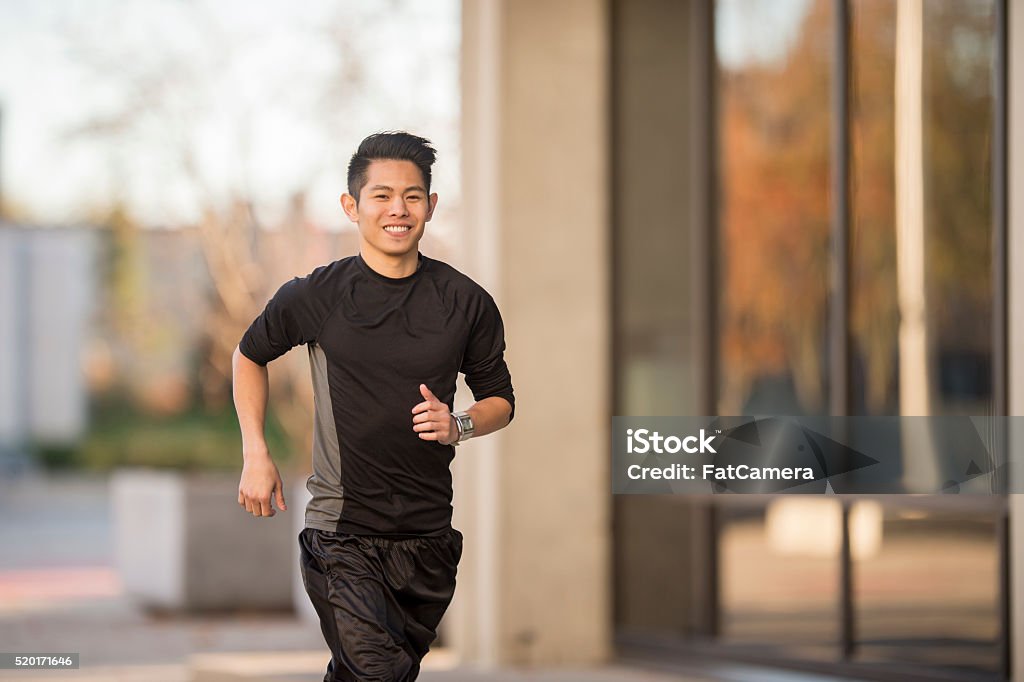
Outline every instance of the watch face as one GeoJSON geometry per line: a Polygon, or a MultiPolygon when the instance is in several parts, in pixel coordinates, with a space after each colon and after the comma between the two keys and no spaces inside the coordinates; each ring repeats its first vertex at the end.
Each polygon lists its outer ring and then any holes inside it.
{"type": "Polygon", "coordinates": [[[471,417],[466,413],[459,413],[457,418],[464,434],[470,435],[474,430],[474,426],[471,417]]]}

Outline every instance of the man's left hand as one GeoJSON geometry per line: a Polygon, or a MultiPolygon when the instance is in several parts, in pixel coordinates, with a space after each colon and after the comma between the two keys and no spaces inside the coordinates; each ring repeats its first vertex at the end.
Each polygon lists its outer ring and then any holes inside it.
{"type": "Polygon", "coordinates": [[[455,441],[458,435],[448,406],[437,398],[424,383],[419,386],[424,401],[418,404],[412,409],[413,419],[413,430],[418,432],[419,438],[426,440],[434,440],[443,445],[448,445],[455,441]]]}

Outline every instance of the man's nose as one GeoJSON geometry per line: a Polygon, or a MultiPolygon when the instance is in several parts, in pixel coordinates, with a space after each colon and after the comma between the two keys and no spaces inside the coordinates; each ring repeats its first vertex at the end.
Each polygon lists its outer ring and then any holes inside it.
{"type": "Polygon", "coordinates": [[[403,197],[397,196],[392,199],[389,208],[389,213],[392,215],[403,216],[408,213],[406,203],[403,197]]]}

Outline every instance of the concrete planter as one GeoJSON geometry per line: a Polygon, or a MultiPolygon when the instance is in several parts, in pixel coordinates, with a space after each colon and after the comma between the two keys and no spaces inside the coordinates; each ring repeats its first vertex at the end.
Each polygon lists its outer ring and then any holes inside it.
{"type": "Polygon", "coordinates": [[[293,516],[302,512],[289,498],[289,511],[270,518],[253,518],[237,505],[238,475],[126,469],[114,473],[110,483],[116,564],[126,592],[148,608],[190,611],[249,609],[292,609],[294,605],[294,573],[298,561],[293,516]]]}

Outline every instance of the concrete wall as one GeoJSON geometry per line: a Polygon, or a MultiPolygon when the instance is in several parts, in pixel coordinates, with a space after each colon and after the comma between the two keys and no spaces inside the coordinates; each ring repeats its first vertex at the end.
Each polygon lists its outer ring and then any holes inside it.
{"type": "Polygon", "coordinates": [[[608,470],[610,306],[609,296],[608,99],[609,24],[605,1],[467,0],[463,6],[463,118],[465,242],[473,257],[469,272],[495,295],[505,319],[509,362],[517,394],[516,418],[510,429],[460,450],[461,463],[456,482],[459,510],[456,522],[468,536],[451,630],[454,645],[465,658],[487,664],[547,664],[599,662],[610,655],[610,502],[608,470]]]}

